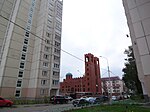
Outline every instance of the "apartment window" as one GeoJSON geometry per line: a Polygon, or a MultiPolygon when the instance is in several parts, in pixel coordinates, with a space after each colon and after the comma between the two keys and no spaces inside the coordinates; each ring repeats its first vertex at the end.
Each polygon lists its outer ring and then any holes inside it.
{"type": "Polygon", "coordinates": [[[55,39],[60,40],[61,40],[61,36],[59,34],[55,34],[55,39]]]}
{"type": "Polygon", "coordinates": [[[52,21],[48,19],[48,24],[51,24],[52,22],[52,21]]]}
{"type": "Polygon", "coordinates": [[[49,8],[50,11],[53,12],[53,9],[49,8]]]}
{"type": "Polygon", "coordinates": [[[48,67],[48,62],[43,62],[43,66],[48,67]]]}
{"type": "Polygon", "coordinates": [[[24,60],[25,60],[26,54],[22,54],[21,59],[24,60]]]}
{"type": "Polygon", "coordinates": [[[23,49],[22,51],[26,52],[27,50],[27,46],[25,45],[24,44],[23,49]]]}
{"type": "Polygon", "coordinates": [[[22,83],[22,80],[20,78],[17,82],[17,87],[21,87],[22,83]]]}
{"type": "Polygon", "coordinates": [[[25,36],[28,37],[29,37],[29,33],[30,32],[26,31],[25,36]]]}
{"type": "Polygon", "coordinates": [[[58,76],[59,76],[59,72],[55,71],[53,71],[53,75],[58,76]]]}
{"type": "Polygon", "coordinates": [[[21,62],[20,64],[20,68],[22,68],[23,70],[25,63],[26,62],[21,62]]]}
{"type": "Polygon", "coordinates": [[[41,80],[41,85],[46,85],[47,84],[47,80],[41,80]]]}
{"type": "Polygon", "coordinates": [[[49,57],[49,55],[45,54],[43,56],[44,59],[48,59],[49,57]]]}
{"type": "Polygon", "coordinates": [[[48,4],[52,7],[53,7],[53,4],[51,3],[48,4]]]}
{"type": "Polygon", "coordinates": [[[61,31],[61,23],[57,21],[56,24],[55,28],[60,31],[61,31]]]}
{"type": "Polygon", "coordinates": [[[55,48],[54,51],[55,53],[60,54],[60,50],[55,48]]]}
{"type": "Polygon", "coordinates": [[[47,76],[48,75],[48,71],[44,71],[46,70],[42,71],[42,76],[47,76]]]}
{"type": "Polygon", "coordinates": [[[51,18],[52,18],[52,15],[48,14],[48,17],[51,18]]]}
{"type": "Polygon", "coordinates": [[[59,68],[59,64],[54,63],[54,68],[59,68]]]}
{"type": "Polygon", "coordinates": [[[55,60],[59,61],[60,59],[61,58],[55,55],[54,56],[54,60],[55,60]]]}
{"type": "Polygon", "coordinates": [[[24,40],[24,44],[28,44],[28,39],[26,37],[24,40]]]}
{"type": "Polygon", "coordinates": [[[45,90],[47,89],[41,89],[40,91],[40,95],[45,95],[47,91],[45,90]]]}
{"type": "Polygon", "coordinates": [[[46,32],[46,36],[49,37],[50,37],[50,33],[46,32]]]}
{"type": "Polygon", "coordinates": [[[60,46],[60,43],[55,41],[55,46],[58,47],[60,46]]]}
{"type": "Polygon", "coordinates": [[[48,52],[49,52],[50,47],[45,46],[44,50],[48,52]]]}
{"type": "Polygon", "coordinates": [[[20,92],[20,90],[16,90],[15,97],[20,97],[21,90],[20,92]]]}
{"type": "Polygon", "coordinates": [[[53,80],[53,85],[58,85],[59,84],[59,80],[53,80]]]}
{"type": "Polygon", "coordinates": [[[45,42],[45,43],[50,44],[50,40],[46,39],[45,42]]]}
{"type": "Polygon", "coordinates": [[[48,30],[51,30],[52,29],[50,25],[47,25],[48,30]]]}
{"type": "Polygon", "coordinates": [[[19,71],[18,77],[23,77],[23,72],[24,71],[20,70],[19,71]]]}

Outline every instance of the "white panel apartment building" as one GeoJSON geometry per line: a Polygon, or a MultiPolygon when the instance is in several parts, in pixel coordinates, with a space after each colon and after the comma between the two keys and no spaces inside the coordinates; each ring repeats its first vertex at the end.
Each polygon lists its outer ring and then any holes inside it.
{"type": "Polygon", "coordinates": [[[128,26],[129,26],[130,34],[134,51],[134,55],[135,55],[138,72],[138,76],[140,81],[141,81],[142,86],[144,95],[149,97],[150,99],[150,0],[123,0],[123,4],[125,9],[125,13],[127,18],[128,26]]]}
{"type": "Polygon", "coordinates": [[[124,91],[124,82],[117,76],[113,76],[115,77],[109,77],[111,78],[107,77],[101,78],[102,82],[102,92],[104,95],[108,95],[111,94],[115,96],[117,96],[122,95],[122,94],[124,91]]]}
{"type": "Polygon", "coordinates": [[[0,96],[7,97],[14,97],[39,98],[45,96],[50,96],[59,93],[59,84],[60,62],[61,35],[62,23],[62,12],[63,0],[0,0],[0,96]]]}

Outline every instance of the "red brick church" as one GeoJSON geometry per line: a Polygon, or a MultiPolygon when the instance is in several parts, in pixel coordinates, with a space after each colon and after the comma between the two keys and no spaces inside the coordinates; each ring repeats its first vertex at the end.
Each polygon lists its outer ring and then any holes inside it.
{"type": "Polygon", "coordinates": [[[85,75],[83,77],[73,78],[73,75],[71,73],[67,73],[66,75],[66,79],[63,80],[63,82],[60,82],[60,94],[66,94],[68,95],[78,93],[91,93],[91,95],[98,95],[102,94],[101,80],[100,75],[100,69],[99,58],[95,57],[94,56],[93,54],[89,53],[87,54],[85,54],[85,75]]]}

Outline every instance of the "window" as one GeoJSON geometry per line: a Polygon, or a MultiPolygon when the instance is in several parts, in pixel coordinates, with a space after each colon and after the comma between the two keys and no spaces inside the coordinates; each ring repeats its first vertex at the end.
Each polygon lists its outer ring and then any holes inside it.
{"type": "Polygon", "coordinates": [[[61,40],[61,35],[57,34],[55,34],[55,39],[60,40],[61,40]]]}
{"type": "Polygon", "coordinates": [[[24,60],[25,60],[26,54],[22,54],[21,59],[24,60]]]}
{"type": "Polygon", "coordinates": [[[24,44],[28,44],[28,39],[26,37],[24,40],[24,44]]]}
{"type": "Polygon", "coordinates": [[[59,76],[59,72],[55,71],[53,71],[53,75],[58,76],[59,76]]]}
{"type": "Polygon", "coordinates": [[[42,76],[47,76],[48,75],[48,71],[42,71],[42,76]]]}
{"type": "Polygon", "coordinates": [[[43,62],[43,66],[48,67],[48,62],[43,62]]]}
{"type": "Polygon", "coordinates": [[[45,54],[44,54],[43,58],[46,59],[50,58],[49,57],[49,55],[45,54]]]}
{"type": "Polygon", "coordinates": [[[20,92],[20,90],[16,90],[15,97],[20,97],[21,90],[20,92]]]}
{"type": "Polygon", "coordinates": [[[60,50],[55,48],[54,51],[55,53],[60,54],[60,50]]]}
{"type": "Polygon", "coordinates": [[[20,78],[17,82],[17,87],[21,87],[22,83],[22,80],[20,78]]]}
{"type": "Polygon", "coordinates": [[[20,63],[20,68],[22,68],[23,70],[25,63],[23,62],[20,63]]]}
{"type": "Polygon", "coordinates": [[[59,81],[60,80],[53,80],[53,85],[58,85],[59,81]]]}
{"type": "Polygon", "coordinates": [[[55,41],[55,46],[58,47],[60,46],[60,43],[55,41]]]}
{"type": "Polygon", "coordinates": [[[45,46],[44,50],[48,52],[49,52],[50,47],[45,46]]]}
{"type": "Polygon", "coordinates": [[[46,39],[45,42],[45,43],[50,44],[50,40],[46,39]]]}
{"type": "Polygon", "coordinates": [[[47,84],[47,80],[41,80],[41,85],[46,85],[47,84]]]}
{"type": "Polygon", "coordinates": [[[28,37],[29,37],[29,33],[30,32],[26,31],[25,36],[28,37]]]}
{"type": "Polygon", "coordinates": [[[20,70],[19,71],[18,77],[23,77],[23,72],[24,71],[20,70]]]}
{"type": "Polygon", "coordinates": [[[54,63],[54,68],[59,68],[59,64],[54,63]]]}
{"type": "Polygon", "coordinates": [[[59,61],[60,59],[60,57],[59,57],[55,55],[54,54],[54,59],[55,61],[59,61]]]}
{"type": "Polygon", "coordinates": [[[86,58],[86,62],[89,62],[89,58],[87,56],[86,58]]]}
{"type": "Polygon", "coordinates": [[[22,51],[26,52],[27,50],[27,46],[25,45],[24,44],[23,49],[22,51]]]}
{"type": "Polygon", "coordinates": [[[47,15],[49,16],[47,17],[52,18],[52,15],[50,14],[47,15]]]}
{"type": "Polygon", "coordinates": [[[61,31],[61,23],[58,21],[56,21],[56,25],[55,28],[60,31],[61,31]]]}
{"type": "Polygon", "coordinates": [[[46,36],[49,37],[50,37],[50,33],[46,32],[46,36]]]}
{"type": "Polygon", "coordinates": [[[41,89],[40,92],[41,95],[43,95],[47,94],[47,90],[45,89],[41,89]]]}

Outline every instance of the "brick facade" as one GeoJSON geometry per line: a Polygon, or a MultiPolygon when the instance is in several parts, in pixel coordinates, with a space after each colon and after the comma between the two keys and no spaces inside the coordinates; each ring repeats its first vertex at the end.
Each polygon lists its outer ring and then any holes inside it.
{"type": "Polygon", "coordinates": [[[72,94],[78,92],[87,92],[92,93],[92,95],[102,94],[101,82],[100,73],[100,69],[99,58],[95,57],[94,56],[93,54],[89,53],[87,54],[85,54],[85,75],[83,77],[73,78],[71,73],[67,73],[66,75],[66,79],[62,80],[64,81],[60,83],[60,94],[72,94]]]}

